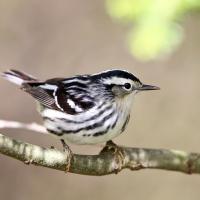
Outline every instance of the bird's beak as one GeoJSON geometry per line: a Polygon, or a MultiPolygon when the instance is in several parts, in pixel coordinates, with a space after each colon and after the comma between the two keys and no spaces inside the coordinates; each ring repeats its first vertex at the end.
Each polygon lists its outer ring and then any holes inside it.
{"type": "Polygon", "coordinates": [[[149,85],[143,84],[141,87],[137,88],[138,91],[142,91],[151,90],[159,90],[160,88],[156,86],[149,85]]]}

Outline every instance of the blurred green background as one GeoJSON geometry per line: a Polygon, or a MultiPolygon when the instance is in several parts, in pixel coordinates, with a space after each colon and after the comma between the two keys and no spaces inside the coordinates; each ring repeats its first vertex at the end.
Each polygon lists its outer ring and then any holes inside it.
{"type": "Polygon", "coordinates": [[[180,23],[184,20],[186,15],[188,15],[192,12],[200,10],[200,0],[140,0],[107,0],[107,7],[108,11],[113,18],[119,19],[124,22],[129,23],[131,27],[133,26],[130,31],[127,43],[130,48],[131,53],[139,59],[144,60],[149,60],[154,59],[160,56],[166,55],[174,51],[180,44],[183,39],[183,29],[180,23]]]}
{"type": "MultiPolygon", "coordinates": [[[[170,44],[171,53],[168,57],[165,50],[155,50],[156,54],[146,55],[144,45],[138,50],[131,51],[126,42],[127,35],[131,30],[135,34],[139,28],[137,21],[126,22],[124,25],[111,14],[108,1],[90,0],[63,0],[59,1],[47,0],[40,1],[36,0],[14,0],[0,0],[0,72],[12,68],[25,71],[37,77],[44,79],[59,76],[70,76],[76,74],[93,73],[112,68],[122,68],[130,71],[140,78],[145,83],[158,85],[161,89],[160,91],[141,93],[136,98],[131,120],[126,131],[114,141],[117,143],[126,146],[156,148],[168,148],[200,152],[199,142],[200,136],[200,109],[199,105],[200,93],[200,69],[199,65],[200,57],[200,17],[196,14],[185,15],[180,25],[184,31],[184,40],[178,43],[176,50],[169,39],[165,40],[166,45],[170,44]],[[151,58],[150,62],[142,62],[135,58],[146,61],[151,58]],[[134,53],[134,58],[130,52],[134,53]]],[[[57,199],[98,199],[122,199],[127,200],[131,199],[166,200],[170,199],[183,200],[191,199],[198,200],[200,195],[200,175],[189,176],[180,173],[156,170],[143,170],[133,172],[126,170],[117,175],[111,175],[103,177],[94,177],[69,174],[54,170],[33,166],[29,166],[0,154],[0,199],[12,200],[57,199]]],[[[32,98],[1,78],[0,83],[1,98],[0,111],[0,119],[17,120],[25,122],[36,122],[41,123],[41,119],[35,109],[35,103],[32,98]]],[[[61,149],[60,142],[51,137],[22,130],[3,130],[3,134],[35,144],[48,147],[53,145],[61,149]]],[[[99,152],[101,146],[80,146],[70,145],[74,152],[93,154],[99,152]]],[[[145,34],[145,41],[153,44],[152,34],[145,34]]],[[[170,32],[175,30],[168,27],[162,27],[170,32]]],[[[158,39],[162,43],[158,36],[153,34],[154,40],[158,39]]],[[[182,34],[177,37],[177,41],[181,40],[182,34]]],[[[151,19],[143,17],[144,22],[151,19]]]]}

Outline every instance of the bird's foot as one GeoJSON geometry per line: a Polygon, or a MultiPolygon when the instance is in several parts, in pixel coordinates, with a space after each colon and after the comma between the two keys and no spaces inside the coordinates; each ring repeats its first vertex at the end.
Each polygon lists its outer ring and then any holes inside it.
{"type": "Polygon", "coordinates": [[[101,150],[100,154],[108,152],[112,152],[113,156],[114,154],[114,159],[116,164],[115,168],[115,172],[116,174],[121,171],[122,168],[124,164],[124,160],[125,156],[124,155],[124,151],[121,147],[116,145],[115,143],[110,140],[106,143],[106,144],[104,148],[101,150]]]}
{"type": "Polygon", "coordinates": [[[71,150],[68,145],[67,145],[63,139],[61,139],[61,142],[63,146],[63,151],[67,153],[67,157],[66,168],[65,172],[67,172],[65,173],[69,172],[71,164],[71,159],[72,161],[73,154],[71,150]]]}
{"type": "Polygon", "coordinates": [[[23,162],[27,165],[29,165],[33,163],[33,159],[28,159],[30,160],[26,160],[23,162]]]}

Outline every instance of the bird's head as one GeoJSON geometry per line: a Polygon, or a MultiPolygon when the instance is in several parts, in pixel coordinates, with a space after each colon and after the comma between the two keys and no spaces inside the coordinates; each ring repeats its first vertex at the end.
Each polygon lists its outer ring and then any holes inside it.
{"type": "Polygon", "coordinates": [[[128,95],[132,94],[131,96],[141,91],[156,90],[160,89],[159,87],[151,85],[144,84],[136,77],[132,74],[124,70],[108,70],[110,71],[105,71],[101,73],[97,74],[94,75],[96,79],[98,79],[106,88],[112,92],[114,96],[119,97],[125,97],[128,95]]]}

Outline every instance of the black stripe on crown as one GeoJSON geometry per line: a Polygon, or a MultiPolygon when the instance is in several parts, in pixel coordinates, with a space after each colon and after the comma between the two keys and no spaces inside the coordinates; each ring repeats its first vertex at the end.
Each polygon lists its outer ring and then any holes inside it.
{"type": "Polygon", "coordinates": [[[110,71],[101,72],[103,73],[94,74],[92,77],[95,79],[107,78],[116,77],[130,79],[134,81],[140,82],[140,80],[132,74],[124,70],[108,70],[110,71]]]}

